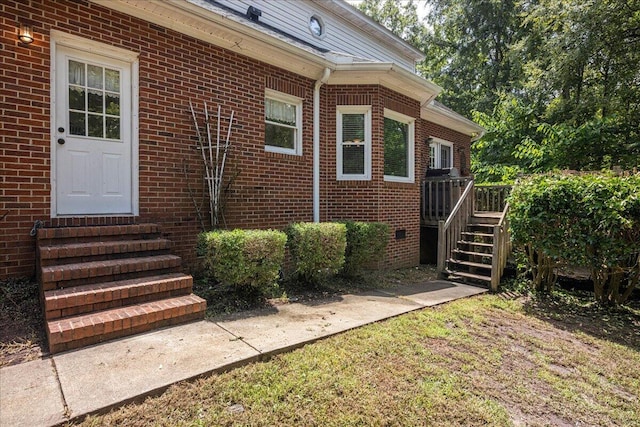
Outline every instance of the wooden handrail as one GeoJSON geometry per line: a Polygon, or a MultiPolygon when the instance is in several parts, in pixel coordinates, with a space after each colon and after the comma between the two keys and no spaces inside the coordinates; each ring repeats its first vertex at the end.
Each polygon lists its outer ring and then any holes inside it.
{"type": "Polygon", "coordinates": [[[497,290],[506,265],[508,256],[511,251],[511,247],[508,216],[509,204],[507,201],[497,224],[493,227],[493,253],[491,275],[491,290],[495,293],[497,290]]]}
{"type": "Polygon", "coordinates": [[[466,227],[469,219],[472,215],[474,211],[474,181],[469,181],[464,191],[449,215],[446,221],[440,220],[438,223],[438,240],[437,263],[437,272],[441,277],[444,276],[446,260],[451,257],[452,252],[466,227]]]}
{"type": "Polygon", "coordinates": [[[470,181],[467,185],[463,193],[453,209],[452,210],[445,224],[445,228],[450,227],[451,223],[462,207],[464,205],[469,194],[472,194],[474,190],[474,182],[470,181]]]}

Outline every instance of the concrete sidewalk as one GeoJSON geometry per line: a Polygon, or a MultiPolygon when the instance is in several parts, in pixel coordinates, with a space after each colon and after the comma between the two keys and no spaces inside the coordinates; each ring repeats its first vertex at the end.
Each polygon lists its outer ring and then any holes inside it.
{"type": "Polygon", "coordinates": [[[322,300],[290,304],[237,314],[215,321],[201,321],[159,330],[56,355],[39,360],[0,369],[0,426],[50,426],[160,392],[176,382],[230,369],[354,328],[426,307],[485,292],[485,289],[444,281],[433,281],[420,285],[405,286],[391,290],[377,290],[322,300]]]}

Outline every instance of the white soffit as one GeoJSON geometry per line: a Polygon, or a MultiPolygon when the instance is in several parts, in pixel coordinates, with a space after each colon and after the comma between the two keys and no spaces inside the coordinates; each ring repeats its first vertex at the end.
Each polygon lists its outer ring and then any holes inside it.
{"type": "Polygon", "coordinates": [[[484,128],[472,121],[448,108],[442,105],[436,104],[433,101],[421,108],[421,118],[444,127],[449,128],[472,137],[472,142],[478,139],[484,134],[485,130],[484,128]]]}

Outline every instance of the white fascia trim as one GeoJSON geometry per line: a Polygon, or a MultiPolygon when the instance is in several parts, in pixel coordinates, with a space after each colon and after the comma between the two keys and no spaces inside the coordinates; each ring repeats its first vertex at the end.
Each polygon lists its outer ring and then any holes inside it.
{"type": "Polygon", "coordinates": [[[421,108],[421,118],[467,135],[471,137],[473,141],[477,140],[485,133],[485,129],[481,126],[461,115],[450,110],[440,108],[432,103],[429,104],[421,108]]]}
{"type": "Polygon", "coordinates": [[[393,63],[373,62],[356,62],[352,63],[347,63],[335,64],[334,72],[331,77],[328,83],[332,85],[353,84],[361,85],[366,84],[379,84],[418,101],[423,105],[428,104],[442,91],[441,87],[393,63]]]}

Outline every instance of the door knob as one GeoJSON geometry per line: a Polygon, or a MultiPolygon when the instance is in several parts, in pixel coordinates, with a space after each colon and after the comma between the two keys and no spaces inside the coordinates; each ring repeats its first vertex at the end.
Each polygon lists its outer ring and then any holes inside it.
{"type": "Polygon", "coordinates": [[[59,138],[57,141],[57,143],[61,145],[65,144],[65,140],[63,138],[59,138]]]}
{"type": "Polygon", "coordinates": [[[64,127],[60,127],[56,130],[58,130],[58,132],[63,133],[65,131],[64,127]]]}

